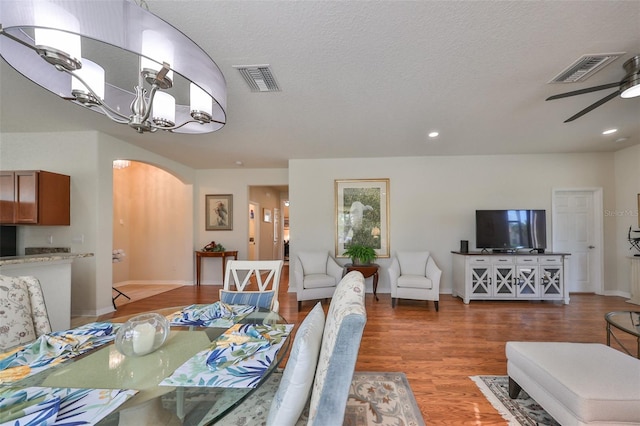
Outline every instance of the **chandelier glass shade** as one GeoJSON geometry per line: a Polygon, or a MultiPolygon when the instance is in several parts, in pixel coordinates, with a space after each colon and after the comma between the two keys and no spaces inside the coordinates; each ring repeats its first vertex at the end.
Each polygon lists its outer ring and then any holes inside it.
{"type": "Polygon", "coordinates": [[[119,160],[113,160],[113,169],[122,169],[126,168],[130,166],[130,161],[126,160],[122,160],[118,159],[119,160]]]}
{"type": "Polygon", "coordinates": [[[30,80],[62,98],[106,115],[112,120],[130,126],[140,133],[159,130],[196,134],[215,131],[223,127],[226,121],[226,84],[223,74],[207,53],[180,31],[135,3],[127,0],[1,0],[0,6],[0,54],[7,63],[30,80]]]}

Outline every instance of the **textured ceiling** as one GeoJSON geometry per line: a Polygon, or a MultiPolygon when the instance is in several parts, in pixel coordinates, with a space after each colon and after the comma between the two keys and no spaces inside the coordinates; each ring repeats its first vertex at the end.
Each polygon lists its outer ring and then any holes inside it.
{"type": "Polygon", "coordinates": [[[228,123],[221,131],[196,136],[162,133],[139,135],[127,127],[110,123],[104,117],[63,101],[30,82],[2,61],[0,68],[0,128],[2,132],[87,130],[96,129],[198,169],[238,167],[234,163],[241,160],[245,167],[287,167],[288,159],[359,157],[556,153],[612,151],[640,143],[640,98],[613,100],[567,125],[564,120],[612,91],[607,90],[549,102],[543,100],[550,95],[620,80],[624,75],[622,62],[640,52],[640,1],[208,1],[147,1],[151,11],[183,31],[214,59],[226,77],[228,88],[228,123]],[[547,84],[551,79],[584,54],[627,52],[620,58],[585,81],[573,84],[547,84]],[[282,91],[271,93],[252,93],[233,65],[270,64],[282,91]],[[605,137],[600,132],[614,126],[620,131],[605,137]],[[430,141],[426,134],[436,129],[441,135],[430,141]]]}

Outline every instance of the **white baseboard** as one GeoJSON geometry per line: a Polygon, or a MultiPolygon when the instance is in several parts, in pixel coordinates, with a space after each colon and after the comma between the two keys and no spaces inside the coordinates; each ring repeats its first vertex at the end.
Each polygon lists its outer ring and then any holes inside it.
{"type": "Polygon", "coordinates": [[[134,284],[137,285],[194,285],[194,281],[170,280],[129,280],[127,281],[123,281],[113,284],[113,287],[117,288],[122,286],[134,284]]]}
{"type": "Polygon", "coordinates": [[[615,296],[620,297],[627,298],[627,299],[631,297],[631,294],[628,292],[621,291],[617,290],[613,291],[605,291],[603,294],[606,296],[615,296]]]}
{"type": "Polygon", "coordinates": [[[76,310],[71,313],[72,318],[75,317],[97,317],[114,312],[115,311],[112,306],[107,308],[104,308],[96,311],[92,310],[76,310]]]}

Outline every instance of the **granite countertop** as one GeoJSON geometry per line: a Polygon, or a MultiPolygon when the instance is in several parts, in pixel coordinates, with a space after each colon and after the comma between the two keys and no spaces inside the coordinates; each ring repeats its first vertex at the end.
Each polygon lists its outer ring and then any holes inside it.
{"type": "Polygon", "coordinates": [[[43,262],[62,260],[80,258],[93,257],[94,253],[67,253],[61,252],[57,253],[47,253],[19,256],[0,257],[0,266],[15,264],[21,264],[43,262]]]}

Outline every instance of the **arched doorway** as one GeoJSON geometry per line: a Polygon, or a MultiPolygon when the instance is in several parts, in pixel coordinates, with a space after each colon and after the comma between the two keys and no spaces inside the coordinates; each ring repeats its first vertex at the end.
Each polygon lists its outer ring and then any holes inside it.
{"type": "MultiPolygon", "coordinates": [[[[129,161],[127,166],[113,169],[113,286],[117,288],[136,286],[146,297],[187,284],[188,278],[192,276],[192,262],[188,262],[185,257],[193,255],[193,199],[192,188],[170,173],[153,165],[141,162],[129,161]]],[[[116,300],[118,305],[129,301],[121,297],[116,300]]],[[[131,296],[132,290],[123,292],[131,296]]]]}

